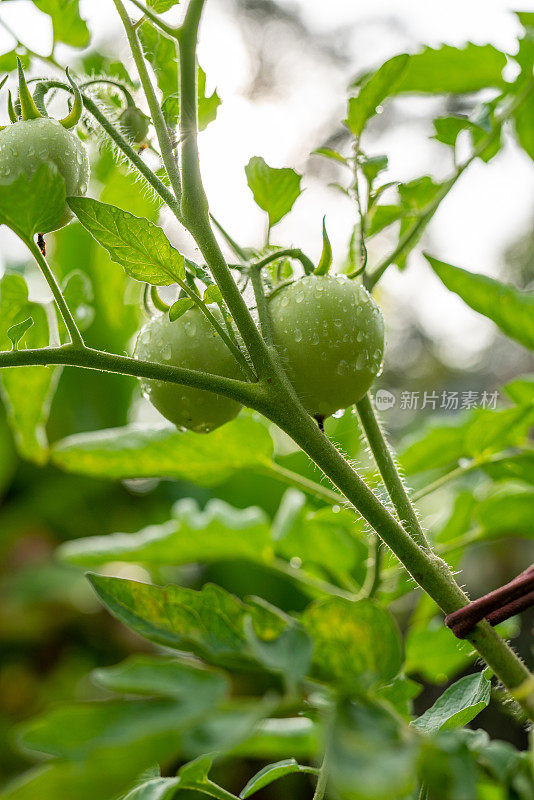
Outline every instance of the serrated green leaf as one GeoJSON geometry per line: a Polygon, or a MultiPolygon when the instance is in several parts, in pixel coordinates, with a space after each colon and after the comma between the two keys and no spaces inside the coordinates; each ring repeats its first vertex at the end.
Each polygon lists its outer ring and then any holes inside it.
{"type": "Polygon", "coordinates": [[[33,0],[35,6],[52,18],[54,41],[63,42],[72,47],[84,48],[89,44],[90,38],[89,30],[85,21],[80,15],[79,10],[79,0],[33,0]]]}
{"type": "Polygon", "coordinates": [[[359,139],[369,119],[375,115],[378,107],[393,90],[400,80],[407,67],[410,58],[406,53],[394,57],[384,63],[361,87],[358,95],[349,99],[348,112],[346,123],[351,132],[359,139]]]}
{"type": "Polygon", "coordinates": [[[476,45],[470,42],[460,48],[448,45],[442,45],[436,49],[429,47],[410,57],[406,70],[395,88],[395,92],[426,93],[440,94],[447,93],[469,93],[492,87],[502,88],[504,84],[502,72],[507,62],[506,55],[491,45],[476,45]]]}
{"type": "Polygon", "coordinates": [[[70,436],[54,445],[52,459],[57,466],[67,471],[81,474],[118,479],[152,477],[163,477],[187,480],[200,486],[213,486],[222,482],[241,469],[264,469],[272,464],[273,444],[270,434],[264,425],[244,415],[202,437],[192,432],[180,432],[169,426],[157,429],[131,426],[70,436]]]}
{"type": "Polygon", "coordinates": [[[292,169],[288,168],[279,169],[268,166],[262,157],[252,157],[245,169],[248,185],[254,196],[255,203],[268,214],[270,228],[280,221],[291,209],[294,203],[301,193],[301,176],[292,169]]]}
{"type": "Polygon", "coordinates": [[[425,713],[412,722],[413,726],[429,734],[433,734],[440,730],[445,730],[465,726],[481,712],[490,703],[491,683],[484,671],[463,677],[449,687],[425,713]]]}
{"type": "Polygon", "coordinates": [[[350,690],[391,681],[398,673],[402,664],[400,637],[394,621],[388,611],[369,600],[352,602],[339,598],[330,598],[312,603],[302,615],[303,626],[314,642],[313,666],[315,676],[324,681],[331,683],[345,690],[350,690]]]}
{"type": "Polygon", "coordinates": [[[30,239],[38,232],[53,230],[63,214],[65,207],[65,182],[54,164],[50,162],[42,162],[29,180],[23,172],[19,175],[17,179],[9,183],[0,182],[0,224],[5,224],[24,239],[30,239]],[[42,202],[43,197],[47,197],[47,203],[42,202]]]}
{"type": "Polygon", "coordinates": [[[93,671],[92,678],[98,684],[111,691],[121,694],[174,698],[190,705],[197,696],[200,703],[210,707],[216,707],[229,693],[229,683],[223,673],[174,658],[143,655],[134,655],[117,665],[93,671]]]}
{"type": "Polygon", "coordinates": [[[245,622],[245,634],[255,659],[269,670],[283,674],[289,687],[294,688],[309,670],[313,647],[311,640],[302,628],[297,625],[291,625],[284,629],[276,639],[265,641],[256,635],[251,619],[247,618],[245,622]]]}
{"type": "Polygon", "coordinates": [[[144,218],[137,217],[114,206],[84,197],[69,198],[69,206],[85,228],[108,252],[113,261],[121,265],[130,277],[154,285],[170,285],[185,279],[185,265],[184,258],[170,243],[161,228],[144,218]]]}
{"type": "Polygon", "coordinates": [[[206,289],[203,296],[203,300],[206,304],[217,303],[222,302],[222,294],[219,288],[216,284],[210,284],[206,289]]]}
{"type": "Polygon", "coordinates": [[[270,560],[272,553],[269,520],[260,508],[235,509],[219,499],[210,499],[204,510],[200,510],[195,501],[187,498],[178,502],[173,509],[173,518],[166,523],[150,526],[136,533],[116,533],[103,536],[94,536],[65,543],[58,551],[59,557],[69,563],[91,568],[112,561],[136,562],[153,567],[230,559],[241,559],[263,563],[270,560]]]}
{"type": "Polygon", "coordinates": [[[251,778],[239,795],[243,800],[253,795],[266,786],[288,775],[298,773],[319,774],[319,770],[312,767],[300,765],[295,759],[291,758],[268,765],[251,778]]]}
{"type": "Polygon", "coordinates": [[[519,342],[529,349],[534,350],[534,292],[522,292],[509,285],[500,282],[487,276],[476,273],[472,273],[425,255],[432,269],[448,289],[459,295],[472,309],[492,320],[504,334],[519,342]]]}

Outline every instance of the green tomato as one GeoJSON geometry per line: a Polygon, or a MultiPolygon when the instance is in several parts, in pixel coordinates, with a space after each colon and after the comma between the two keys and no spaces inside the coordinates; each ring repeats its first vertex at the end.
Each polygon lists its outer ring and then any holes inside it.
{"type": "Polygon", "coordinates": [[[149,127],[149,123],[148,118],[141,110],[134,106],[128,106],[122,113],[119,118],[119,125],[121,130],[128,140],[135,143],[141,143],[145,141],[149,127]]]}
{"type": "MultiPolygon", "coordinates": [[[[195,308],[185,313],[172,323],[166,314],[153,317],[140,331],[135,348],[135,356],[140,359],[168,365],[172,365],[236,379],[243,379],[243,375],[237,362],[227,346],[202,312],[195,308]]],[[[241,405],[232,399],[204,390],[153,380],[145,380],[142,384],[144,394],[161,414],[177,426],[197,432],[209,432],[234,418],[241,409],[241,405]]],[[[216,309],[211,312],[222,322],[222,314],[216,309]]]]}
{"type": "MultiPolygon", "coordinates": [[[[17,179],[23,172],[29,179],[43,162],[50,162],[54,164],[65,181],[66,197],[84,195],[88,189],[89,171],[89,162],[85,147],[77,135],[64,128],[59,121],[48,118],[22,120],[7,126],[0,134],[0,184],[8,184],[17,179]]],[[[74,217],[66,204],[64,210],[52,230],[56,230],[66,225],[74,217]]],[[[46,204],[49,198],[42,196],[42,203],[46,204]]],[[[49,231],[39,231],[44,234],[49,231]]]]}
{"type": "Polygon", "coordinates": [[[384,322],[379,308],[366,290],[357,282],[341,275],[309,275],[275,293],[269,303],[272,320],[273,338],[289,377],[302,403],[309,413],[316,417],[326,417],[359,401],[365,394],[381,370],[384,347],[384,322]]]}

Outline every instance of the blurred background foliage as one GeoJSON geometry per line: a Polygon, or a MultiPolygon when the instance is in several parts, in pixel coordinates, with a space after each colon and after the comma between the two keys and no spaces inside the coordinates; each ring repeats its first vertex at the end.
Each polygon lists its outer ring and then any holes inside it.
{"type": "MultiPolygon", "coordinates": [[[[100,696],[87,675],[94,668],[112,665],[131,654],[151,651],[151,646],[104,611],[80,570],[58,562],[54,554],[59,544],[83,537],[135,531],[168,520],[171,507],[182,498],[194,498],[202,508],[213,497],[239,508],[258,507],[274,520],[288,486],[273,474],[245,469],[208,488],[180,480],[129,479],[113,481],[65,472],[51,463],[35,464],[19,456],[3,408],[0,413],[0,776],[4,781],[34,763],[13,745],[12,727],[63,702],[100,696]]],[[[389,323],[386,365],[377,387],[395,392],[493,391],[533,366],[525,350],[492,327],[483,348],[459,367],[440,337],[434,338],[422,323],[417,308],[396,302],[391,289],[378,290],[389,323]]],[[[222,10],[240,23],[242,44],[248,51],[253,65],[240,91],[249,98],[275,97],[286,91],[290,59],[305,56],[319,69],[334,69],[348,57],[342,29],[323,34],[309,27],[300,13],[289,4],[265,0],[226,0],[222,10]]],[[[85,307],[87,344],[116,352],[130,352],[133,336],[143,316],[139,285],[129,279],[79,224],[73,224],[48,239],[50,259],[59,278],[64,279],[74,267],[88,276],[91,289],[85,307]]],[[[66,368],[62,370],[45,431],[51,443],[76,433],[118,427],[138,419],[151,421],[134,379],[66,368]]],[[[384,587],[403,628],[411,621],[412,629],[407,645],[409,672],[424,688],[414,704],[419,714],[440,695],[445,685],[466,671],[471,661],[456,645],[441,648],[442,627],[432,628],[433,604],[405,595],[395,582],[384,587]],[[429,659],[429,642],[435,633],[436,660],[429,659]]],[[[302,586],[265,565],[222,560],[207,564],[152,571],[152,576],[198,589],[210,580],[242,598],[257,594],[285,611],[301,611],[310,599],[302,586]]],[[[508,581],[532,560],[533,545],[523,538],[499,537],[450,556],[474,597],[508,581]]],[[[423,500],[421,506],[432,532],[444,542],[469,530],[469,502],[483,497],[490,479],[483,471],[466,474],[460,489],[447,487],[423,500]]],[[[93,194],[152,220],[158,219],[158,204],[124,167],[117,165],[107,145],[92,143],[93,194]]],[[[500,279],[528,290],[534,278],[534,234],[527,230],[503,255],[500,279]]],[[[327,432],[365,473],[372,468],[361,442],[356,417],[350,412],[327,423],[327,432]]],[[[431,411],[408,412],[397,407],[384,414],[393,444],[401,449],[422,430],[431,411]]],[[[475,726],[523,748],[527,735],[493,704],[476,719],[475,726]]],[[[77,56],[76,71],[90,73],[95,69],[121,73],[110,41],[77,56]]],[[[261,764],[249,759],[218,766],[217,780],[236,791],[261,764]]],[[[278,464],[319,480],[306,458],[275,432],[278,464]]],[[[531,657],[533,617],[529,612],[513,627],[515,648],[527,658],[531,657]]],[[[335,119],[320,120],[323,138],[314,145],[341,148],[347,133],[335,119]]],[[[41,292],[40,279],[31,262],[7,260],[4,271],[25,275],[32,294],[41,292]]],[[[434,116],[471,110],[470,96],[442,99],[431,109],[434,116]]],[[[297,775],[285,778],[284,791],[294,798],[312,796],[308,777],[297,775]]],[[[311,158],[306,168],[324,182],[339,181],[337,166],[311,158]]],[[[401,112],[391,106],[373,122],[377,135],[396,130],[401,112]]],[[[141,567],[116,563],[110,567],[114,575],[144,579],[149,574],[141,567]]],[[[364,579],[365,537],[351,575],[357,586],[364,579]]],[[[251,676],[234,677],[237,695],[251,691],[251,676]]],[[[428,122],[417,115],[401,122],[417,129],[428,122]]],[[[279,796],[276,784],[257,795],[268,799],[279,796]]],[[[500,393],[499,408],[510,403],[500,393]]],[[[277,680],[266,676],[264,689],[277,680]]],[[[324,575],[319,568],[311,568],[311,574],[324,575]]],[[[431,249],[431,233],[424,242],[431,249]]]]}

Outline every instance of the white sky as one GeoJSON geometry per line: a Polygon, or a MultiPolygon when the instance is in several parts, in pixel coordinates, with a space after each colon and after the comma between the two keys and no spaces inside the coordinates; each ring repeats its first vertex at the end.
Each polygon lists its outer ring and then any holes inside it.
{"type": "MultiPolygon", "coordinates": [[[[242,91],[252,65],[234,20],[229,16],[230,0],[208,0],[199,56],[211,84],[216,85],[223,100],[217,119],[201,137],[202,165],[212,210],[244,244],[261,245],[264,229],[264,215],[255,208],[242,171],[251,155],[262,155],[274,166],[288,165],[304,171],[309,151],[320,144],[332,121],[344,117],[349,77],[405,49],[416,50],[420,44],[439,45],[440,41],[462,46],[466,41],[495,44],[500,49],[511,51],[520,28],[511,11],[517,4],[512,0],[382,0],[329,0],[280,0],[280,5],[300,9],[303,19],[316,34],[334,33],[342,38],[351,63],[343,64],[313,63],[313,54],[306,53],[300,69],[291,68],[294,62],[288,62],[287,84],[281,94],[252,102],[242,91]],[[394,19],[396,26],[385,24],[394,19]]],[[[486,274],[498,274],[504,248],[526,230],[534,215],[534,169],[531,160],[510,141],[493,163],[473,165],[442,206],[430,228],[425,244],[437,258],[486,274]]],[[[460,300],[442,288],[417,256],[403,277],[393,268],[384,281],[385,291],[399,302],[417,302],[422,321],[430,334],[448,339],[451,345],[461,349],[469,360],[491,335],[492,325],[468,310],[460,300]]],[[[324,213],[338,260],[343,257],[354,213],[348,201],[313,177],[304,177],[305,192],[297,202],[293,213],[275,229],[274,239],[281,244],[294,244],[317,258],[321,248],[321,221],[324,213]]],[[[390,179],[410,179],[428,171],[443,177],[442,146],[428,140],[431,131],[419,125],[400,125],[393,131],[367,138],[365,144],[370,154],[386,152],[390,158],[390,179]]],[[[33,49],[47,51],[50,33],[48,20],[25,0],[1,4],[1,14],[33,49]]],[[[111,0],[81,0],[81,10],[98,37],[112,38],[120,32],[111,0]]],[[[426,113],[428,101],[406,100],[404,105],[409,114],[426,113]]],[[[10,48],[12,40],[0,29],[0,53],[10,48]]],[[[2,231],[0,245],[12,252],[13,238],[2,231]]],[[[522,0],[522,10],[534,10],[533,0],[522,0]]],[[[123,58],[128,58],[124,42],[116,48],[123,58]]],[[[373,258],[378,260],[383,252],[370,251],[373,258]]],[[[59,54],[68,62],[68,49],[59,54]]]]}

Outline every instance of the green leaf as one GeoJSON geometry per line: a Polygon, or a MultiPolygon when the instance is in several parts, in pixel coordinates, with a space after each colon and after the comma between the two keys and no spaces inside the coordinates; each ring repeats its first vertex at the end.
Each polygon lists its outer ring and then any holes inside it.
{"type": "Polygon", "coordinates": [[[525,490],[519,488],[514,491],[506,490],[495,494],[480,503],[475,511],[475,515],[482,529],[484,538],[495,536],[509,535],[530,538],[534,537],[532,522],[534,518],[534,491],[529,489],[525,490]]]}
{"type": "Polygon", "coordinates": [[[201,437],[192,432],[180,432],[169,426],[157,429],[132,426],[74,435],[59,442],[53,447],[52,460],[57,466],[67,471],[85,475],[118,479],[150,477],[163,477],[189,481],[200,486],[214,486],[222,482],[239,470],[269,467],[272,462],[273,444],[269,433],[264,425],[246,416],[241,416],[222,427],[201,437]]]}
{"type": "Polygon", "coordinates": [[[179,4],[180,0],[147,0],[147,5],[151,8],[157,13],[163,13],[169,10],[175,6],[179,4]]]}
{"type": "Polygon", "coordinates": [[[84,48],[89,44],[90,38],[90,34],[85,20],[81,18],[79,11],[79,0],[32,0],[38,9],[51,16],[52,20],[54,41],[63,42],[72,47],[84,48]]]}
{"type": "MultiPolygon", "coordinates": [[[[221,104],[220,97],[215,89],[210,96],[206,94],[206,74],[202,68],[198,65],[197,78],[198,125],[199,131],[205,130],[209,124],[215,120],[217,115],[218,109],[221,104]]],[[[167,95],[162,104],[162,110],[167,124],[174,128],[177,124],[179,119],[179,95],[175,90],[177,83],[175,83],[173,92],[167,95]]]]}
{"type": "Polygon", "coordinates": [[[254,196],[255,203],[268,214],[270,227],[279,222],[291,209],[294,203],[301,193],[301,176],[292,169],[288,168],[279,169],[268,166],[262,157],[252,157],[245,169],[248,185],[254,196]]]}
{"type": "Polygon", "coordinates": [[[390,682],[398,673],[402,664],[400,637],[394,621],[388,611],[368,599],[352,602],[339,598],[330,598],[315,602],[308,606],[302,616],[302,624],[314,642],[313,667],[315,676],[324,681],[333,683],[343,689],[350,690],[369,685],[390,682]]]}
{"type": "Polygon", "coordinates": [[[203,296],[203,300],[206,304],[217,303],[222,302],[222,294],[219,288],[216,284],[210,284],[206,289],[203,296]]]}
{"type": "Polygon", "coordinates": [[[29,317],[24,320],[9,327],[7,331],[7,336],[11,341],[13,346],[13,350],[18,350],[18,344],[21,340],[26,332],[33,326],[33,319],[29,317]]]}
{"type": "Polygon", "coordinates": [[[7,72],[12,72],[17,69],[17,56],[20,60],[25,71],[30,66],[30,57],[26,54],[18,54],[16,50],[12,50],[0,55],[0,72],[4,73],[7,72]]]}
{"type": "Polygon", "coordinates": [[[505,335],[514,339],[530,349],[534,349],[534,292],[523,292],[484,275],[473,273],[437,260],[425,254],[431,267],[447,288],[460,296],[470,307],[493,321],[505,335]]]}
{"type": "MultiPolygon", "coordinates": [[[[62,292],[65,300],[80,330],[85,330],[89,328],[93,322],[95,314],[94,304],[94,295],[91,281],[87,273],[80,270],[72,270],[65,278],[62,284],[62,292]]],[[[61,315],[57,313],[58,325],[62,341],[67,341],[67,332],[61,315]]]]}
{"type": "Polygon", "coordinates": [[[265,641],[256,635],[251,619],[247,618],[245,622],[245,633],[253,654],[258,662],[271,671],[282,673],[287,681],[288,687],[294,688],[309,670],[313,647],[311,640],[302,628],[297,625],[290,625],[281,632],[280,636],[273,640],[265,641]]]}
{"type": "MultiPolygon", "coordinates": [[[[14,433],[17,449],[22,457],[39,464],[45,463],[48,458],[48,444],[45,430],[50,404],[61,370],[56,367],[33,366],[13,368],[2,370],[0,389],[6,408],[10,426],[14,433]]],[[[27,286],[22,276],[8,273],[0,280],[0,347],[5,350],[10,348],[10,338],[8,331],[32,318],[33,326],[26,329],[25,346],[32,348],[46,347],[49,343],[49,327],[45,307],[29,301],[27,286]]]]}
{"type": "Polygon", "coordinates": [[[122,749],[138,742],[147,744],[157,742],[163,753],[177,752],[180,743],[176,739],[177,734],[197,723],[201,715],[209,715],[213,709],[208,697],[204,698],[200,695],[188,697],[187,702],[167,699],[93,702],[83,703],[53,709],[21,726],[18,737],[21,744],[30,749],[58,757],[76,760],[86,758],[96,751],[103,750],[122,749]]]}
{"type": "MultiPolygon", "coordinates": [[[[473,118],[449,116],[447,117],[441,117],[434,120],[434,127],[436,131],[435,139],[451,147],[455,147],[458,136],[463,131],[468,131],[473,148],[477,147],[490,131],[492,126],[487,127],[483,127],[475,122],[473,118]]],[[[492,141],[480,156],[486,163],[499,152],[501,145],[501,139],[500,135],[495,134],[492,141]]],[[[488,119],[492,120],[491,114],[488,119]]]]}
{"type": "Polygon", "coordinates": [[[175,321],[181,317],[187,311],[191,309],[195,306],[195,302],[191,298],[187,297],[183,297],[178,299],[169,309],[169,318],[171,322],[175,321]]]}
{"type": "Polygon", "coordinates": [[[312,152],[312,155],[318,155],[328,159],[333,160],[346,166],[350,165],[349,164],[349,160],[337,151],[327,147],[323,147],[317,149],[312,152]]]}
{"type": "Polygon", "coordinates": [[[376,692],[376,696],[388,703],[394,710],[406,719],[410,720],[412,716],[412,700],[420,694],[423,688],[420,684],[413,680],[401,675],[395,678],[392,683],[379,688],[376,692]]]}
{"type": "Polygon", "coordinates": [[[156,778],[145,782],[135,788],[120,800],[172,800],[181,789],[179,778],[156,778]]]}
{"type": "Polygon", "coordinates": [[[288,775],[298,773],[307,773],[317,775],[319,774],[319,770],[315,768],[301,765],[294,759],[290,758],[266,766],[250,779],[238,797],[244,800],[272,783],[288,775]]]}
{"type": "Polygon", "coordinates": [[[481,712],[490,703],[491,682],[484,671],[463,677],[449,687],[425,713],[412,722],[413,726],[429,734],[433,734],[438,731],[465,726],[481,712]]]}
{"type": "Polygon", "coordinates": [[[534,452],[528,451],[519,453],[482,465],[482,470],[494,481],[507,481],[511,480],[534,484],[534,452]]]}
{"type": "Polygon", "coordinates": [[[491,87],[502,88],[505,84],[501,74],[507,62],[506,55],[491,45],[476,45],[468,42],[465,47],[461,48],[448,45],[442,45],[436,49],[429,47],[418,53],[411,56],[404,74],[395,87],[395,92],[428,93],[438,94],[449,93],[470,93],[491,87]]]}
{"type": "Polygon", "coordinates": [[[65,183],[54,164],[50,162],[42,162],[29,180],[23,172],[12,183],[0,183],[0,223],[5,224],[9,227],[23,239],[31,239],[37,232],[53,230],[65,210],[65,183]],[[43,196],[47,198],[46,205],[42,201],[43,196]]]}
{"type": "Polygon", "coordinates": [[[394,57],[384,63],[364,84],[360,90],[358,96],[349,99],[347,125],[356,138],[360,137],[369,119],[376,114],[378,107],[393,90],[398,83],[407,67],[410,58],[406,53],[394,57]]]}
{"type": "Polygon", "coordinates": [[[418,433],[418,438],[401,449],[400,460],[404,469],[409,475],[454,465],[462,458],[487,457],[504,449],[523,445],[528,437],[528,433],[534,419],[534,408],[532,404],[495,410],[479,408],[467,411],[444,425],[442,420],[436,421],[418,433]]]}
{"type": "Polygon", "coordinates": [[[199,591],[172,585],[164,587],[90,574],[89,578],[96,592],[111,613],[142,636],[156,643],[197,654],[210,663],[233,666],[251,662],[251,656],[244,630],[244,619],[249,613],[261,626],[263,635],[270,628],[269,634],[279,635],[284,624],[280,618],[260,612],[253,606],[247,606],[235,597],[216,585],[207,584],[199,591]]]}
{"type": "Polygon", "coordinates": [[[394,205],[376,205],[372,206],[368,214],[368,223],[366,231],[368,237],[372,237],[395,222],[399,220],[404,211],[398,206],[394,205]]]}
{"type": "Polygon", "coordinates": [[[379,174],[388,168],[388,157],[384,155],[380,156],[366,157],[360,157],[359,162],[364,175],[370,184],[373,184],[379,174]]]}
{"type": "Polygon", "coordinates": [[[179,82],[178,59],[176,42],[147,20],[138,28],[138,33],[145,56],[153,68],[158,86],[162,93],[164,100],[170,96],[176,93],[179,82]]]}
{"type": "Polygon", "coordinates": [[[95,536],[64,543],[59,550],[59,557],[69,563],[87,567],[93,567],[113,561],[134,562],[153,567],[160,566],[239,559],[263,563],[270,561],[272,554],[269,520],[263,511],[257,508],[238,510],[215,498],[209,501],[202,511],[194,500],[186,498],[177,502],[173,510],[173,518],[166,523],[150,526],[136,533],[116,533],[103,536],[95,536]]]}
{"type": "Polygon", "coordinates": [[[113,261],[123,266],[128,275],[137,280],[155,285],[168,285],[185,280],[185,265],[184,258],[170,243],[161,228],[144,218],[137,217],[114,206],[84,197],[69,198],[69,206],[82,224],[89,232],[108,252],[113,261]]]}
{"type": "Polygon", "coordinates": [[[322,232],[323,242],[323,247],[319,263],[314,272],[316,275],[324,275],[328,273],[332,264],[332,249],[326,227],[326,216],[323,219],[323,228],[322,232]]]}
{"type": "Polygon", "coordinates": [[[380,800],[410,797],[415,787],[418,744],[405,735],[405,727],[384,709],[363,701],[356,703],[343,702],[337,709],[329,750],[330,754],[330,776],[333,795],[343,800],[380,800]]]}
{"type": "Polygon", "coordinates": [[[405,672],[409,675],[415,674],[420,675],[430,683],[439,684],[451,679],[462,669],[473,661],[476,655],[471,644],[466,641],[458,641],[449,628],[445,627],[442,622],[432,620],[429,626],[414,626],[409,632],[405,642],[406,652],[405,672]]]}
{"type": "Polygon", "coordinates": [[[228,679],[221,673],[192,663],[181,661],[175,658],[143,655],[134,655],[117,665],[93,671],[92,677],[95,682],[109,690],[121,694],[173,698],[189,705],[195,697],[208,707],[215,707],[227,696],[229,689],[228,679]]]}

